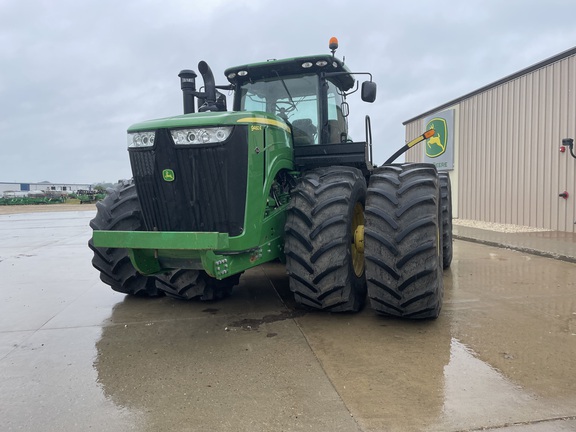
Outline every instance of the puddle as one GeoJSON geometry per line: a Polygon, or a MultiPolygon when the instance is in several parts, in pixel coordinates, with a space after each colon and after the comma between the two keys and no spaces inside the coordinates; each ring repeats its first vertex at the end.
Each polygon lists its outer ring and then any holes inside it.
{"type": "Polygon", "coordinates": [[[262,318],[258,319],[245,319],[233,322],[228,324],[227,328],[240,328],[246,331],[255,331],[259,330],[260,325],[270,323],[296,318],[305,315],[308,311],[300,310],[292,310],[290,311],[286,311],[279,314],[273,315],[267,315],[262,318]]]}
{"type": "MultiPolygon", "coordinates": [[[[500,371],[478,358],[475,352],[456,339],[452,337],[450,349],[450,361],[444,368],[444,402],[442,410],[442,416],[446,422],[455,427],[479,425],[486,425],[486,419],[490,418],[494,425],[505,424],[509,419],[511,413],[515,413],[516,418],[523,413],[528,416],[538,408],[538,397],[528,392],[505,377],[500,371]]],[[[500,353],[505,358],[514,362],[514,357],[507,353],[500,353]]]]}

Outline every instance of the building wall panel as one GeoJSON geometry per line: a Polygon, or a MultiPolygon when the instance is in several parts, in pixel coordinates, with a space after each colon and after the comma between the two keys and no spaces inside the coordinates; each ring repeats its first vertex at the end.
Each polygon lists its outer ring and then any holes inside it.
{"type": "MultiPolygon", "coordinates": [[[[458,184],[457,211],[460,218],[502,223],[522,225],[576,233],[576,160],[567,153],[559,153],[562,138],[571,137],[576,139],[576,55],[572,55],[480,92],[458,102],[456,149],[456,170],[451,173],[452,182],[458,184]],[[567,201],[557,195],[566,189],[571,195],[567,201]]],[[[406,139],[411,139],[422,133],[424,126],[421,118],[406,124],[406,139]]],[[[419,146],[407,152],[406,161],[422,161],[423,149],[419,146]]]]}

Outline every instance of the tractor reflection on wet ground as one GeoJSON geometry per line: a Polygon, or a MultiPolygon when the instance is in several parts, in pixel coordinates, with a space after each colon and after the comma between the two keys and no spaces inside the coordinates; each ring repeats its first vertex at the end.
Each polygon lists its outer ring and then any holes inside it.
{"type": "Polygon", "coordinates": [[[279,430],[351,431],[457,431],[532,421],[543,430],[571,430],[576,412],[576,326],[576,268],[574,264],[456,240],[451,269],[445,273],[445,305],[438,320],[413,322],[381,317],[368,308],[358,314],[333,315],[296,309],[292,299],[283,265],[271,264],[246,272],[232,298],[216,303],[184,302],[168,298],[144,299],[122,296],[101,283],[90,263],[91,253],[86,246],[92,211],[0,216],[0,270],[2,274],[0,321],[0,412],[5,430],[136,430],[270,431],[279,430]]]}

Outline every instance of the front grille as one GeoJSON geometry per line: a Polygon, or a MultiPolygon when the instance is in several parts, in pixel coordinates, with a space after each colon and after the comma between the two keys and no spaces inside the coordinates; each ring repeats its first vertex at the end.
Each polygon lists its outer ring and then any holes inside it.
{"type": "Polygon", "coordinates": [[[225,143],[199,146],[175,146],[169,131],[165,129],[157,130],[153,149],[131,149],[129,153],[134,178],[147,230],[170,231],[220,232],[235,236],[240,235],[243,229],[246,194],[248,156],[247,155],[247,127],[238,125],[225,143]],[[163,172],[166,168],[174,172],[174,181],[164,181],[163,172]]]}

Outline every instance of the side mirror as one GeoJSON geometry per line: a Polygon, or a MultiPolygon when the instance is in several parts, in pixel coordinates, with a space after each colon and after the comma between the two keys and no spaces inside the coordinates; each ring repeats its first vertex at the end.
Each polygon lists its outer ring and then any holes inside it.
{"type": "Polygon", "coordinates": [[[368,102],[371,103],[375,101],[376,97],[377,90],[377,86],[375,82],[371,81],[366,81],[362,83],[361,92],[361,97],[364,102],[368,102]]]}

